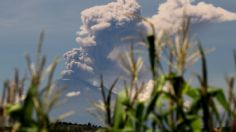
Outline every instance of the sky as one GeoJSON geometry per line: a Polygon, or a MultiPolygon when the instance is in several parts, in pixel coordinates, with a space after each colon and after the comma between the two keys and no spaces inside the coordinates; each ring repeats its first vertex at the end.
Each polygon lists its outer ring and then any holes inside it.
{"type": "MultiPolygon", "coordinates": [[[[33,58],[38,38],[41,31],[45,31],[44,52],[48,57],[50,62],[55,56],[59,56],[61,60],[56,72],[55,79],[59,79],[65,75],[60,73],[63,71],[68,70],[67,65],[63,59],[63,55],[73,48],[79,48],[78,40],[81,36],[77,34],[81,31],[80,27],[85,25],[81,19],[81,12],[86,9],[98,5],[103,5],[112,1],[110,0],[49,0],[20,0],[22,1],[14,0],[1,0],[0,3],[0,67],[0,81],[2,84],[5,79],[12,77],[15,67],[18,67],[23,75],[27,71],[24,57],[24,53],[28,52],[33,58]]],[[[224,76],[228,73],[232,73],[236,72],[233,65],[233,60],[232,53],[233,49],[236,49],[236,21],[229,21],[231,22],[201,24],[194,28],[195,35],[200,39],[204,47],[209,48],[214,47],[216,50],[207,56],[209,66],[210,78],[210,83],[214,85],[224,86],[224,76]]],[[[158,6],[165,0],[138,0],[140,5],[141,15],[146,17],[150,17],[157,13],[158,6]]],[[[220,0],[205,0],[205,2],[224,8],[224,9],[232,12],[236,12],[236,0],[228,0],[224,1],[220,0]]],[[[88,48],[81,46],[87,50],[89,54],[96,52],[101,52],[99,48],[107,49],[103,47],[88,48]]],[[[199,71],[199,63],[192,67],[192,71],[199,71]]],[[[103,64],[96,63],[97,65],[96,71],[102,70],[103,64]]],[[[127,20],[132,24],[138,21],[131,19],[127,20]]],[[[128,34],[134,32],[134,29],[124,32],[128,34]]],[[[107,76],[112,76],[113,73],[106,72],[107,76]]],[[[92,13],[88,16],[93,16],[93,11],[92,13]]],[[[99,37],[103,38],[102,33],[99,37]]],[[[76,94],[80,94],[78,90],[76,94]]],[[[87,61],[86,64],[90,65],[87,61]]],[[[109,47],[107,50],[110,51],[109,47]]]]}

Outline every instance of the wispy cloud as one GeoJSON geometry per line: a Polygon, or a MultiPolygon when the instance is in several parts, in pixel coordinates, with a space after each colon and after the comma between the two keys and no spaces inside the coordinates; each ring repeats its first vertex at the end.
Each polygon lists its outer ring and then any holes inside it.
{"type": "Polygon", "coordinates": [[[80,91],[73,91],[68,93],[67,92],[66,97],[72,97],[79,96],[80,95],[80,91]]]}

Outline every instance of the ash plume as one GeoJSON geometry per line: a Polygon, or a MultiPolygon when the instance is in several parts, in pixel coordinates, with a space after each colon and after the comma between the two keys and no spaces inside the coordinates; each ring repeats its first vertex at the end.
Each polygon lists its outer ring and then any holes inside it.
{"type": "Polygon", "coordinates": [[[81,12],[82,25],[77,33],[76,41],[82,49],[87,50],[87,56],[92,62],[88,64],[83,62],[79,59],[70,59],[79,56],[81,50],[77,50],[73,49],[67,52],[64,56],[66,63],[66,70],[64,70],[63,75],[64,78],[72,78],[74,77],[69,75],[73,74],[77,73],[78,76],[85,76],[82,72],[88,70],[88,69],[81,67],[83,63],[85,67],[89,66],[90,72],[87,74],[109,74],[114,77],[120,72],[116,70],[118,69],[114,61],[119,55],[120,51],[128,51],[128,45],[142,41],[144,39],[146,32],[146,28],[143,23],[139,16],[141,16],[141,6],[134,0],[117,0],[119,1],[109,3],[106,5],[92,7],[81,12]]]}
{"type": "Polygon", "coordinates": [[[157,14],[150,18],[149,19],[151,22],[155,24],[157,32],[161,31],[165,31],[171,34],[176,32],[179,28],[181,25],[184,16],[185,17],[190,17],[192,26],[196,25],[197,24],[204,24],[213,22],[214,23],[218,23],[230,21],[235,21],[236,19],[236,14],[232,12],[226,10],[220,7],[217,7],[211,4],[203,2],[195,3],[191,1],[193,0],[167,0],[167,1],[161,4],[158,9],[157,14]]]}
{"type": "MultiPolygon", "coordinates": [[[[123,71],[117,65],[116,60],[120,53],[125,51],[129,51],[129,44],[136,44],[142,41],[146,36],[149,30],[149,26],[142,21],[139,16],[142,16],[141,11],[141,7],[136,0],[117,0],[117,1],[109,3],[105,5],[91,7],[81,12],[81,16],[82,24],[79,31],[77,33],[76,41],[79,45],[80,48],[69,51],[65,53],[64,58],[66,62],[66,68],[63,72],[63,78],[69,79],[78,78],[85,78],[94,82],[97,81],[90,77],[103,73],[106,78],[106,75],[108,81],[111,81],[123,71]],[[123,39],[128,37],[132,39],[123,39]]],[[[148,18],[155,26],[157,32],[164,31],[171,34],[175,34],[181,26],[183,17],[186,16],[191,18],[193,29],[197,24],[218,23],[236,20],[236,14],[219,7],[203,2],[193,2],[190,0],[167,0],[159,6],[157,13],[150,18],[148,18]]]]}

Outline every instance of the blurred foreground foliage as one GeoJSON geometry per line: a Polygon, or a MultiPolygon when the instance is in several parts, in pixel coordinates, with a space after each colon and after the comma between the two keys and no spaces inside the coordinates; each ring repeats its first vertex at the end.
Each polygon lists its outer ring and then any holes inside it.
{"type": "MultiPolygon", "coordinates": [[[[103,98],[103,105],[107,108],[103,110],[105,113],[105,120],[106,128],[99,131],[112,131],[116,132],[121,131],[144,132],[142,131],[159,132],[165,131],[174,132],[197,132],[204,131],[208,132],[219,131],[236,131],[236,112],[235,114],[236,99],[234,93],[234,77],[226,77],[229,93],[226,98],[226,95],[224,89],[209,85],[208,78],[208,74],[206,54],[210,50],[204,50],[199,41],[194,41],[191,37],[189,32],[190,28],[191,18],[185,17],[177,34],[173,35],[169,35],[168,32],[164,32],[156,34],[154,27],[154,25],[146,20],[152,29],[153,34],[147,37],[146,46],[149,54],[150,70],[152,77],[152,87],[147,87],[150,89],[145,89],[146,85],[139,80],[139,74],[142,64],[140,58],[135,57],[132,46],[130,53],[127,54],[127,61],[124,61],[123,66],[130,76],[130,81],[125,83],[123,91],[119,92],[115,100],[114,107],[111,104],[111,92],[105,96],[104,91],[105,87],[102,79],[101,86],[103,98]],[[198,87],[192,86],[185,74],[186,70],[198,60],[200,60],[201,64],[201,72],[194,74],[199,83],[198,87]],[[147,98],[143,101],[142,94],[146,91],[151,91],[147,98]]],[[[112,90],[117,81],[116,79],[110,89],[112,90]]],[[[234,55],[236,61],[236,51],[234,55]]]]}
{"type": "Polygon", "coordinates": [[[59,99],[62,88],[55,88],[53,80],[53,76],[56,66],[58,62],[58,57],[46,68],[46,56],[42,54],[42,46],[44,34],[43,31],[40,35],[38,47],[36,53],[36,64],[33,64],[29,55],[27,53],[25,56],[28,68],[29,76],[26,76],[21,79],[19,73],[17,69],[15,71],[15,75],[13,80],[7,80],[4,84],[4,88],[2,97],[0,105],[1,111],[0,116],[1,122],[1,126],[7,126],[11,127],[12,131],[26,131],[30,132],[34,131],[38,131],[42,132],[47,131],[50,125],[49,113],[52,109],[55,104],[59,99]],[[28,86],[27,92],[24,96],[24,89],[26,83],[28,86]],[[42,86],[44,82],[45,86],[42,86]]]}

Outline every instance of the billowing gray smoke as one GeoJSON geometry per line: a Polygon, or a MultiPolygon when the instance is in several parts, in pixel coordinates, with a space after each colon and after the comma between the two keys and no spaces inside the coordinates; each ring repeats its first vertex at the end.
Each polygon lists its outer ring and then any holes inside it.
{"type": "MultiPolygon", "coordinates": [[[[79,110],[80,115],[74,115],[73,117],[76,121],[84,119],[88,119],[88,121],[94,120],[85,110],[90,106],[92,101],[96,101],[100,99],[100,92],[96,86],[100,83],[95,79],[99,79],[98,74],[103,73],[105,82],[112,82],[122,71],[117,65],[115,61],[120,52],[127,51],[129,50],[129,44],[136,44],[144,38],[149,30],[148,26],[137,16],[141,16],[141,8],[136,0],[117,0],[116,2],[112,2],[102,6],[97,6],[84,10],[81,14],[82,23],[80,30],[77,34],[76,40],[79,44],[79,47],[71,50],[65,53],[64,56],[66,68],[63,72],[63,76],[58,85],[66,85],[69,87],[66,96],[73,97],[67,104],[67,108],[79,110]]],[[[176,32],[180,26],[184,11],[186,10],[185,15],[192,17],[192,22],[195,24],[201,23],[203,24],[211,22],[222,22],[236,20],[236,14],[227,11],[221,8],[202,2],[193,4],[188,0],[167,0],[165,3],[161,4],[157,12],[159,13],[148,19],[155,24],[157,32],[164,30],[172,34],[176,32]]],[[[149,97],[151,88],[148,88],[143,91],[142,100],[144,100],[149,97]]],[[[147,87],[152,86],[151,81],[150,80],[147,87]]],[[[134,47],[137,49],[140,45],[134,47]]]]}
{"type": "Polygon", "coordinates": [[[66,65],[66,69],[63,74],[64,76],[64,78],[68,78],[72,76],[75,77],[77,76],[77,73],[83,74],[84,72],[84,75],[88,75],[93,72],[93,68],[91,67],[92,61],[90,57],[88,57],[88,52],[87,54],[86,50],[81,47],[79,48],[75,48],[71,50],[64,54],[64,57],[66,65]]]}
{"type": "Polygon", "coordinates": [[[128,50],[127,45],[132,43],[136,43],[144,38],[145,34],[145,28],[139,16],[141,16],[141,8],[139,4],[134,0],[119,0],[116,2],[112,2],[106,5],[102,6],[96,6],[85,10],[81,12],[82,25],[79,32],[77,32],[77,36],[76,41],[79,43],[80,47],[79,49],[73,49],[67,52],[64,56],[66,63],[66,69],[63,73],[63,78],[69,78],[69,79],[80,76],[84,77],[86,73],[92,75],[101,73],[104,74],[109,74],[114,77],[118,74],[117,67],[113,62],[119,54],[120,51],[128,50]],[[84,55],[90,61],[86,62],[84,60],[79,58],[84,55]],[[88,53],[85,55],[84,50],[88,53]],[[82,71],[87,71],[85,73],[82,71]]]}
{"type": "MultiPolygon", "coordinates": [[[[121,73],[118,67],[114,62],[121,51],[129,50],[127,44],[136,43],[143,39],[149,30],[148,25],[143,22],[138,16],[141,16],[141,7],[136,0],[117,0],[116,2],[112,2],[102,6],[96,6],[85,10],[81,12],[82,25],[77,35],[76,41],[79,43],[80,48],[69,51],[64,55],[66,63],[66,68],[63,74],[63,78],[69,79],[86,77],[86,80],[94,80],[93,76],[102,73],[110,79],[115,77],[121,73]],[[126,39],[127,37],[132,38],[132,40],[126,39]]],[[[195,3],[191,3],[191,0],[168,0],[159,6],[157,14],[153,15],[154,16],[148,19],[155,24],[157,32],[164,30],[172,34],[176,32],[180,26],[184,15],[192,18],[192,24],[202,24],[212,22],[223,22],[236,20],[236,14],[225,10],[222,8],[213,6],[212,4],[208,4],[204,2],[195,3]]]]}
{"type": "Polygon", "coordinates": [[[236,14],[225,10],[225,9],[218,7],[213,6],[215,5],[204,3],[206,2],[201,2],[193,4],[190,0],[167,0],[166,2],[160,5],[158,9],[158,13],[151,18],[149,20],[155,24],[156,26],[156,30],[158,31],[162,31],[162,30],[166,31],[170,33],[175,33],[178,29],[180,26],[182,22],[182,18],[185,16],[191,17],[191,21],[193,25],[196,24],[213,22],[217,22],[219,23],[228,21],[232,21],[236,20],[236,14]]]}

